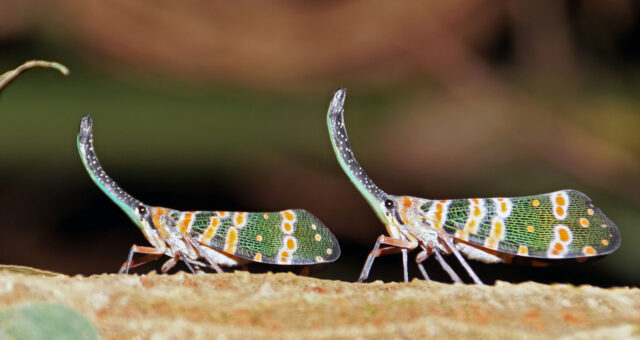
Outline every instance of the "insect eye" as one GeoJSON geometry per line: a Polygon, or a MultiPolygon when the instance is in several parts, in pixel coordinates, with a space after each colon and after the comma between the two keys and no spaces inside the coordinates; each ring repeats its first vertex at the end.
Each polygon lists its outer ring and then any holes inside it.
{"type": "Polygon", "coordinates": [[[394,206],[394,202],[392,200],[388,199],[385,202],[385,207],[389,209],[393,208],[394,206]]]}
{"type": "Polygon", "coordinates": [[[145,215],[147,213],[147,209],[142,205],[140,205],[137,207],[137,211],[139,215],[145,215]]]}

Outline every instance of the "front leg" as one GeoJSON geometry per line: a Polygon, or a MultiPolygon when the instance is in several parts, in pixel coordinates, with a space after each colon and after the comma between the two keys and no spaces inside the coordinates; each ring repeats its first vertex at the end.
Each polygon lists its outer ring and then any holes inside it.
{"type": "Polygon", "coordinates": [[[150,247],[133,245],[130,250],[126,262],[122,264],[122,265],[118,273],[120,274],[124,273],[128,274],[130,269],[130,268],[138,266],[156,259],[161,256],[165,253],[165,249],[150,247]],[[134,261],[133,258],[134,253],[148,254],[141,258],[134,261]]]}
{"type": "MultiPolygon", "coordinates": [[[[397,239],[383,235],[380,235],[377,240],[372,250],[369,254],[360,275],[358,282],[363,282],[368,277],[374,261],[377,257],[394,253],[404,250],[405,251],[415,249],[418,245],[417,240],[409,241],[397,239]],[[392,246],[380,249],[381,244],[392,246]]],[[[405,268],[405,279],[408,280],[408,276],[405,268]]]]}

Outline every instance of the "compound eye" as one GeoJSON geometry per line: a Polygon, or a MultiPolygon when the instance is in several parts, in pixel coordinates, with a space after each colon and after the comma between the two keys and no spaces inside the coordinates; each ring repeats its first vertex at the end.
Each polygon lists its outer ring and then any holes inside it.
{"type": "Polygon", "coordinates": [[[385,207],[389,209],[393,208],[394,206],[394,202],[392,200],[388,199],[385,202],[385,207]]]}
{"type": "Polygon", "coordinates": [[[147,210],[143,205],[139,205],[136,209],[137,209],[138,214],[142,216],[147,214],[147,210]]]}

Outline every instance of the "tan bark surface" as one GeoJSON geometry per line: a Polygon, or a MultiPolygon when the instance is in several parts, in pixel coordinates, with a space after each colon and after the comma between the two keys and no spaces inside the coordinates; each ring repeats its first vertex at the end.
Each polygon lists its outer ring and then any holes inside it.
{"type": "Polygon", "coordinates": [[[523,339],[568,338],[613,339],[640,338],[640,288],[603,289],[589,286],[545,285],[534,283],[511,284],[500,282],[493,286],[448,284],[415,280],[409,283],[355,283],[315,279],[291,274],[252,274],[245,272],[197,275],[180,272],[173,275],[122,275],[108,274],[72,277],[23,268],[5,267],[0,273],[0,312],[14,307],[43,302],[59,304],[73,309],[86,317],[104,339],[203,339],[218,338],[237,339],[285,338],[300,339],[347,338],[421,338],[454,339],[461,338],[484,339],[504,338],[523,339]]]}

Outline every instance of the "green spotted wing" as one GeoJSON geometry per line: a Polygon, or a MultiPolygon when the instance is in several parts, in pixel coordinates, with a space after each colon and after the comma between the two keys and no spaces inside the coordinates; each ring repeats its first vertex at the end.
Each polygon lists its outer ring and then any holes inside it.
{"type": "Polygon", "coordinates": [[[171,218],[175,227],[181,232],[187,232],[196,240],[205,245],[220,251],[251,261],[285,265],[294,264],[304,265],[335,261],[340,255],[339,245],[335,237],[331,232],[320,220],[310,213],[301,209],[276,212],[233,212],[219,211],[173,212],[171,218]]]}
{"type": "Polygon", "coordinates": [[[585,194],[572,190],[564,190],[556,192],[530,196],[503,198],[465,199],[434,201],[430,200],[420,206],[422,213],[438,228],[443,228],[446,232],[463,241],[501,253],[544,259],[580,258],[605,255],[614,252],[620,245],[621,240],[618,228],[585,194]]]}

